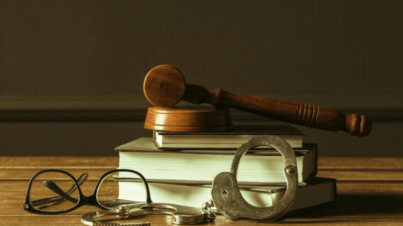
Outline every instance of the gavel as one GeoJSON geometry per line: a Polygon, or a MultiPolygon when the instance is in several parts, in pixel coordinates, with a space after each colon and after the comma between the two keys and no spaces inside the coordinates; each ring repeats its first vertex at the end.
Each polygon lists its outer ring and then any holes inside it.
{"type": "Polygon", "coordinates": [[[173,107],[182,100],[195,104],[207,103],[219,108],[232,108],[252,113],[277,120],[324,130],[333,131],[345,131],[351,135],[360,137],[369,135],[372,128],[372,123],[365,115],[349,114],[345,115],[338,111],[331,109],[313,105],[281,100],[252,96],[243,95],[231,93],[221,89],[207,89],[202,86],[198,85],[187,84],[183,75],[179,70],[172,66],[168,65],[159,65],[150,70],[146,75],[143,86],[143,90],[146,97],[151,104],[161,107],[173,107]]]}

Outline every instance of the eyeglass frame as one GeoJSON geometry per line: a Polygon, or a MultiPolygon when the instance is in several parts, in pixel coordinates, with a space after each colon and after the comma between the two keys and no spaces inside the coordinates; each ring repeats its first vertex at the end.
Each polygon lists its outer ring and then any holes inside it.
{"type": "Polygon", "coordinates": [[[31,178],[28,185],[26,199],[23,204],[24,210],[28,211],[32,213],[43,214],[60,214],[69,212],[74,210],[84,205],[92,205],[105,210],[111,209],[112,208],[107,208],[100,204],[97,198],[98,191],[100,186],[105,178],[110,174],[116,172],[131,172],[137,174],[145,185],[146,193],[146,203],[152,203],[149,187],[147,182],[144,176],[140,173],[136,171],[128,169],[117,169],[109,171],[102,175],[100,179],[99,179],[92,195],[88,196],[84,195],[81,190],[80,185],[76,179],[69,173],[63,170],[53,169],[46,169],[38,172],[31,178]],[[47,172],[57,172],[62,173],[70,177],[74,182],[76,187],[79,194],[79,198],[77,203],[72,207],[68,209],[59,211],[42,211],[36,208],[31,204],[30,199],[30,192],[31,186],[36,177],[41,174],[47,172]]]}

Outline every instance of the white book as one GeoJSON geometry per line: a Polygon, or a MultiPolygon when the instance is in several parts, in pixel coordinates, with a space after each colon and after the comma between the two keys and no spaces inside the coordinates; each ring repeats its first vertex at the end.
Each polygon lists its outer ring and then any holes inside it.
{"type": "MultiPolygon", "coordinates": [[[[159,148],[203,149],[237,149],[242,144],[256,136],[261,135],[276,135],[288,142],[293,148],[301,148],[303,143],[303,138],[304,134],[302,132],[291,126],[286,124],[273,124],[271,125],[234,125],[234,130],[225,132],[178,132],[158,131],[154,131],[153,134],[154,139],[159,148]]],[[[256,149],[262,148],[263,149],[267,149],[270,147],[256,147],[256,149]]]]}
{"type": "MultiPolygon", "coordinates": [[[[175,184],[153,183],[149,183],[149,188],[153,202],[166,203],[173,203],[186,206],[201,207],[203,203],[208,202],[211,198],[211,185],[202,186],[198,185],[185,185],[175,184]]],[[[334,179],[322,178],[315,178],[308,186],[298,187],[297,194],[297,198],[291,209],[291,211],[295,213],[308,208],[317,207],[332,203],[334,201],[336,193],[336,183],[334,179]]],[[[241,192],[244,199],[252,205],[258,207],[269,207],[279,202],[285,193],[285,186],[241,186],[241,192]]],[[[119,199],[135,201],[145,201],[145,189],[143,183],[125,181],[124,179],[119,182],[119,199]]]]}
{"type": "MultiPolygon", "coordinates": [[[[159,149],[155,144],[151,138],[141,138],[120,146],[116,148],[120,155],[119,168],[136,170],[143,174],[148,181],[153,182],[158,182],[204,184],[210,184],[216,175],[221,172],[229,172],[236,150],[176,150],[168,151],[159,149]]],[[[275,150],[250,150],[243,156],[239,165],[237,177],[239,184],[258,185],[285,185],[285,178],[283,172],[285,165],[282,156],[275,150]]],[[[304,147],[295,151],[298,171],[298,181],[299,185],[304,185],[306,181],[315,176],[317,171],[317,144],[304,144],[304,147]]]]}

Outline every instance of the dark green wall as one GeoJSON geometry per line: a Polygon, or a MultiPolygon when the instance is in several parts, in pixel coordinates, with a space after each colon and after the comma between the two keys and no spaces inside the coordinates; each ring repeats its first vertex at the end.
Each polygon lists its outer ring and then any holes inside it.
{"type": "MultiPolygon", "coordinates": [[[[365,156],[403,157],[399,133],[403,128],[403,1],[295,1],[111,1],[107,0],[97,1],[15,1],[0,1],[0,155],[116,155],[112,148],[141,136],[151,136],[150,132],[141,128],[148,103],[142,94],[142,82],[147,71],[158,64],[171,64],[179,68],[185,75],[188,83],[199,84],[209,88],[220,88],[236,93],[292,100],[367,115],[374,121],[373,134],[366,138],[355,138],[342,133],[326,132],[300,127],[306,134],[306,141],[319,143],[321,156],[365,156]]],[[[254,122],[267,120],[245,113],[233,112],[235,121],[254,122]]]]}

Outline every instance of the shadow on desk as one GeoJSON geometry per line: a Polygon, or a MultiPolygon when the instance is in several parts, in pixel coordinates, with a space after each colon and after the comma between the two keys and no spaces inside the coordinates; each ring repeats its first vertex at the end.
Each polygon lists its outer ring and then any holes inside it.
{"type": "Polygon", "coordinates": [[[391,216],[397,215],[403,216],[403,196],[401,195],[386,194],[366,195],[356,194],[358,195],[348,194],[337,195],[336,204],[336,211],[337,215],[381,215],[386,217],[391,216]]]}
{"type": "Polygon", "coordinates": [[[282,219],[283,223],[301,223],[308,222],[323,223],[353,221],[363,221],[361,220],[369,221],[372,219],[382,219],[387,222],[390,219],[401,218],[403,215],[403,195],[385,194],[368,195],[356,194],[341,194],[337,195],[336,202],[330,206],[316,210],[293,215],[282,219]]]}

